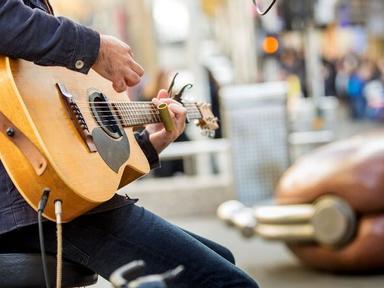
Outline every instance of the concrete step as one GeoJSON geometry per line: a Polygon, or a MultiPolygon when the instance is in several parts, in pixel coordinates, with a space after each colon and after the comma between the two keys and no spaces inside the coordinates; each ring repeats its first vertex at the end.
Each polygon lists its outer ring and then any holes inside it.
{"type": "Polygon", "coordinates": [[[223,202],[235,198],[232,181],[226,177],[218,176],[201,177],[187,176],[180,176],[169,178],[152,178],[139,180],[125,187],[118,193],[122,195],[128,194],[131,198],[139,198],[140,200],[138,204],[163,217],[173,217],[186,216],[203,215],[215,213],[217,207],[223,202]]]}

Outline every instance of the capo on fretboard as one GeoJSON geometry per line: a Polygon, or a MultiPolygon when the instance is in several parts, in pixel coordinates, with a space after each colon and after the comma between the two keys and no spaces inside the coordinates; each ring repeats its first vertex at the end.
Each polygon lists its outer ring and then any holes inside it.
{"type": "Polygon", "coordinates": [[[182,103],[182,97],[185,91],[185,90],[190,89],[194,86],[190,83],[185,85],[178,91],[180,92],[174,92],[173,90],[177,76],[180,74],[178,73],[176,73],[171,82],[169,86],[168,91],[169,97],[176,101],[180,103],[182,103]]]}

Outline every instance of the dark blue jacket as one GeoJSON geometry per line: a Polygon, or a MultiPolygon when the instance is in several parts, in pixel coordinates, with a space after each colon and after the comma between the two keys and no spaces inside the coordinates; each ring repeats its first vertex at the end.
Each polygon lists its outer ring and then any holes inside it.
{"type": "Polygon", "coordinates": [[[0,0],[0,54],[16,58],[20,58],[31,61],[39,65],[58,66],[63,66],[83,73],[87,73],[95,61],[98,54],[100,43],[100,37],[98,33],[86,27],[75,23],[68,19],[47,14],[49,8],[44,0],[0,0]],[[80,69],[76,69],[76,61],[83,61],[84,65],[80,69]]]}
{"type": "MultiPolygon", "coordinates": [[[[100,37],[98,33],[84,26],[77,24],[66,18],[53,16],[51,7],[47,1],[41,0],[0,0],[0,55],[32,61],[38,65],[53,66],[62,66],[81,73],[87,73],[97,58],[100,44],[100,37]]],[[[8,232],[17,228],[36,223],[37,213],[26,203],[17,190],[0,161],[0,234],[8,232]]],[[[149,140],[148,133],[135,134],[137,140],[147,157],[152,169],[158,165],[158,155],[149,140]]],[[[123,206],[134,201],[116,195],[112,200],[98,207],[94,212],[103,211],[123,206]]]]}

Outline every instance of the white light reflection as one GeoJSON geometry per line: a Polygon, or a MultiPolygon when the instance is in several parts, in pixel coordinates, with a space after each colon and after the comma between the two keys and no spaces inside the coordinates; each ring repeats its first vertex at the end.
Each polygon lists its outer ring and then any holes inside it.
{"type": "Polygon", "coordinates": [[[184,1],[176,0],[153,0],[153,15],[157,32],[160,42],[170,43],[177,42],[182,42],[186,40],[188,35],[189,27],[189,14],[187,6],[184,1]]]}

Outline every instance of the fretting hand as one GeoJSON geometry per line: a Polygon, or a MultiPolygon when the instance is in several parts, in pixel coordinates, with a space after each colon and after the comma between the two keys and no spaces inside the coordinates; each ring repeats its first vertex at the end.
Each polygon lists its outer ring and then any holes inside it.
{"type": "Polygon", "coordinates": [[[147,126],[146,129],[150,134],[150,140],[152,144],[158,153],[164,150],[167,146],[178,138],[182,134],[185,129],[186,115],[187,110],[179,103],[171,99],[168,94],[166,90],[160,90],[156,98],[151,101],[157,106],[163,103],[167,104],[170,114],[172,120],[174,125],[174,129],[170,132],[166,131],[163,124],[152,124],[147,126]]]}

